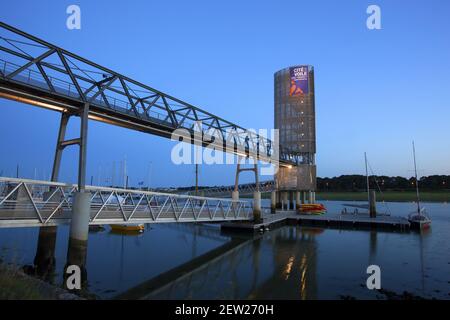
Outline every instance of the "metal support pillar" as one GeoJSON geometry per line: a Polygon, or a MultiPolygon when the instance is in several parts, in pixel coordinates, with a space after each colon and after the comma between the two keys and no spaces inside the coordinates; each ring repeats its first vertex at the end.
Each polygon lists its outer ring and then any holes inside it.
{"type": "Polygon", "coordinates": [[[313,194],[312,196],[312,191],[308,191],[308,200],[309,204],[312,204],[313,202],[313,198],[312,200],[313,194]]]}
{"type": "Polygon", "coordinates": [[[301,206],[300,191],[295,191],[296,201],[295,199],[296,207],[295,209],[297,210],[300,210],[301,206]]]}
{"type": "Polygon", "coordinates": [[[239,200],[239,188],[238,190],[239,182],[239,176],[241,172],[246,171],[253,171],[255,175],[255,187],[253,207],[253,214],[255,222],[261,221],[261,197],[259,183],[259,177],[258,166],[256,160],[255,161],[253,168],[241,168],[240,164],[242,157],[239,156],[237,166],[235,180],[235,185],[234,190],[232,193],[232,200],[239,200]]]}
{"type": "Polygon", "coordinates": [[[84,107],[81,114],[80,113],[81,120],[79,144],[80,146],[79,158],[78,179],[78,192],[84,192],[86,183],[86,162],[87,142],[88,126],[88,122],[89,104],[85,103],[84,107]]]}
{"type": "Polygon", "coordinates": [[[295,208],[295,196],[294,191],[289,191],[289,208],[290,210],[294,210],[295,208]]]}
{"type": "Polygon", "coordinates": [[[281,209],[282,208],[282,204],[281,193],[280,191],[276,191],[276,207],[277,209],[281,209]]]}
{"type": "Polygon", "coordinates": [[[272,191],[271,194],[271,213],[275,213],[276,212],[277,204],[277,193],[276,191],[272,191]]]}
{"type": "Polygon", "coordinates": [[[65,139],[66,131],[68,123],[70,116],[70,114],[63,112],[61,116],[59,131],[58,135],[56,148],[55,153],[53,166],[52,171],[51,181],[58,181],[61,161],[64,148],[63,144],[65,139]]]}
{"type": "Polygon", "coordinates": [[[283,210],[287,210],[289,209],[288,206],[288,193],[287,191],[283,191],[282,194],[282,206],[283,210]]]}
{"type": "Polygon", "coordinates": [[[234,190],[233,192],[232,190],[232,200],[237,202],[233,202],[233,205],[236,210],[238,206],[237,201],[239,201],[239,191],[234,190]]]}

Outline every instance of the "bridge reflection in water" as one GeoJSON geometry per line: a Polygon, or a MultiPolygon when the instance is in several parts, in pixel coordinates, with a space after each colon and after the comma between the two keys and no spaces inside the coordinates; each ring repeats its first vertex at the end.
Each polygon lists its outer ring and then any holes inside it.
{"type": "Polygon", "coordinates": [[[317,261],[315,235],[323,231],[322,229],[288,228],[282,228],[265,234],[250,238],[233,237],[231,241],[214,250],[187,263],[148,281],[117,296],[118,299],[287,299],[317,299],[317,292],[316,265],[317,261]]]}

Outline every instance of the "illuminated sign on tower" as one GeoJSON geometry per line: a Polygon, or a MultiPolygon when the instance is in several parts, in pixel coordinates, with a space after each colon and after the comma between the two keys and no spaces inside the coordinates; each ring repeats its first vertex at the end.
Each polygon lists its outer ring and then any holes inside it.
{"type": "Polygon", "coordinates": [[[289,95],[291,96],[295,96],[307,94],[309,93],[308,76],[308,66],[297,66],[295,67],[291,67],[290,70],[290,90],[289,95]]]}

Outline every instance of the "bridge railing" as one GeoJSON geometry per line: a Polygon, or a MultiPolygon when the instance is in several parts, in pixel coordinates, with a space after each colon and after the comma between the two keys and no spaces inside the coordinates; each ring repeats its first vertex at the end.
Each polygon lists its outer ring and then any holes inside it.
{"type": "MultiPolygon", "coordinates": [[[[191,196],[127,189],[91,186],[86,186],[86,192],[91,192],[90,224],[122,224],[145,223],[184,222],[207,222],[241,220],[252,220],[252,202],[243,200],[234,201],[230,199],[191,196]]],[[[67,223],[71,220],[73,198],[78,185],[45,181],[0,177],[0,226],[32,226],[55,225],[67,223]]]]}
{"type": "MultiPolygon", "coordinates": [[[[210,197],[230,197],[235,187],[233,184],[228,186],[221,186],[205,188],[200,189],[198,193],[203,196],[210,197]]],[[[241,196],[243,195],[248,196],[253,194],[256,190],[256,183],[248,183],[246,184],[240,184],[238,187],[239,195],[241,196]]],[[[264,193],[266,192],[270,192],[275,190],[275,183],[272,179],[272,181],[268,181],[260,182],[259,187],[259,191],[264,193]]],[[[184,192],[184,194],[189,195],[195,195],[197,191],[193,190],[189,190],[184,192]]]]}

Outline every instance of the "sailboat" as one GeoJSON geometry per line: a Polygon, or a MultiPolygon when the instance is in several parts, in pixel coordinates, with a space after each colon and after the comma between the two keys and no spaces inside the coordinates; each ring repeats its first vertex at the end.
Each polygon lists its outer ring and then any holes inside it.
{"type": "Polygon", "coordinates": [[[417,173],[416,160],[415,149],[414,140],[412,144],[413,146],[413,153],[414,163],[415,177],[416,193],[417,209],[418,210],[413,212],[408,215],[408,220],[411,224],[411,228],[420,230],[429,228],[431,224],[431,220],[426,213],[425,208],[421,208],[420,205],[419,189],[418,182],[417,173]]]}

